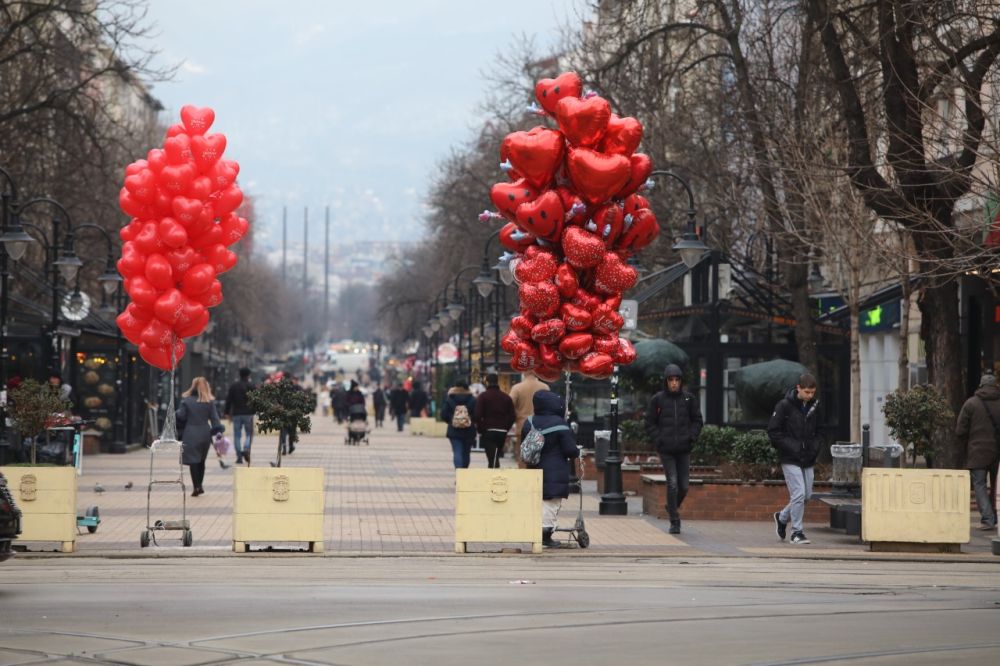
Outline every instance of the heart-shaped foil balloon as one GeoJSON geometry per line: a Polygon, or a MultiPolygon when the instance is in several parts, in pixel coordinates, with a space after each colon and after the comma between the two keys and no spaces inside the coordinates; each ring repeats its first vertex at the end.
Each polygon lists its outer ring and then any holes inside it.
{"type": "Polygon", "coordinates": [[[555,114],[559,127],[566,139],[572,146],[583,147],[596,146],[603,136],[611,117],[610,104],[598,95],[587,99],[568,97],[559,100],[555,108],[555,114]]]}
{"type": "Polygon", "coordinates": [[[579,98],[583,90],[583,85],[579,76],[574,72],[565,72],[554,79],[546,78],[537,82],[535,88],[535,96],[542,108],[550,114],[554,114],[558,102],[565,97],[572,97],[579,98]]]}
{"type": "Polygon", "coordinates": [[[615,252],[607,252],[600,264],[596,267],[594,275],[594,289],[600,293],[609,294],[620,294],[634,286],[638,276],[635,268],[624,263],[615,252]]]}
{"type": "Polygon", "coordinates": [[[550,241],[558,241],[562,233],[565,213],[559,196],[555,191],[549,190],[533,201],[524,203],[517,207],[515,215],[518,226],[523,230],[537,237],[550,241]]]}
{"type": "Polygon", "coordinates": [[[511,220],[516,220],[516,208],[522,204],[532,201],[538,197],[538,192],[522,178],[512,183],[498,183],[491,188],[490,198],[497,210],[505,217],[511,220]]]}
{"type": "Polygon", "coordinates": [[[593,343],[593,336],[589,333],[577,332],[567,334],[559,344],[559,352],[565,357],[569,359],[578,359],[582,357],[591,350],[593,343]]]}
{"type": "Polygon", "coordinates": [[[625,198],[635,193],[645,184],[651,173],[653,167],[651,159],[647,155],[640,153],[634,153],[629,159],[628,177],[624,182],[623,186],[617,192],[618,198],[625,198]]]}
{"type": "Polygon", "coordinates": [[[569,150],[569,155],[566,163],[569,176],[574,186],[584,201],[593,204],[604,203],[621,190],[630,180],[631,168],[630,159],[622,155],[601,153],[587,148],[574,148],[569,150]]]}
{"type": "Polygon", "coordinates": [[[551,182],[563,159],[564,153],[564,138],[560,132],[543,127],[536,127],[531,130],[511,133],[504,139],[501,149],[501,159],[509,161],[513,167],[527,183],[540,190],[545,189],[551,182]]]}
{"type": "Polygon", "coordinates": [[[601,262],[606,251],[605,245],[602,239],[580,227],[572,226],[563,231],[562,246],[566,262],[578,269],[586,269],[594,267],[601,262]]]}
{"type": "Polygon", "coordinates": [[[549,318],[558,310],[560,299],[558,291],[552,282],[538,282],[536,283],[522,283],[519,289],[519,295],[522,306],[524,308],[540,319],[549,318]]]}
{"type": "Polygon", "coordinates": [[[637,119],[630,117],[622,118],[612,114],[600,144],[600,151],[607,153],[621,154],[627,157],[632,155],[640,144],[643,134],[643,126],[637,119]]]}
{"type": "Polygon", "coordinates": [[[544,251],[540,252],[532,251],[538,247],[529,248],[524,258],[518,262],[514,269],[515,276],[520,283],[531,283],[547,281],[551,279],[557,274],[558,263],[554,256],[549,252],[544,251]]]}
{"type": "Polygon", "coordinates": [[[592,316],[590,312],[584,308],[570,303],[563,303],[560,308],[560,313],[562,320],[565,324],[565,328],[571,331],[584,331],[590,328],[592,324],[592,316]]]}
{"type": "Polygon", "coordinates": [[[643,208],[633,214],[630,226],[621,235],[616,245],[617,248],[633,252],[640,250],[653,242],[659,234],[660,230],[655,214],[649,208],[643,208]]]}
{"type": "Polygon", "coordinates": [[[538,323],[531,330],[530,337],[534,342],[547,345],[553,345],[558,343],[566,332],[566,325],[562,319],[553,318],[538,323]]]}

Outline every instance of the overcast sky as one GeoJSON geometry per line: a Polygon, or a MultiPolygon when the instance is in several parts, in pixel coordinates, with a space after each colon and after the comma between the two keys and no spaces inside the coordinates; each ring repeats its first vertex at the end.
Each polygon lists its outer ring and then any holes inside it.
{"type": "Polygon", "coordinates": [[[480,75],[519,34],[534,35],[540,48],[556,44],[559,25],[572,13],[579,0],[370,0],[366,1],[324,0],[150,0],[150,18],[158,25],[157,43],[163,63],[181,64],[174,81],[155,85],[153,91],[173,119],[185,103],[215,108],[214,130],[228,135],[227,157],[241,162],[240,186],[256,197],[258,242],[270,244],[261,232],[270,231],[273,244],[279,244],[282,205],[288,206],[290,242],[302,239],[303,206],[309,206],[310,239],[322,239],[323,206],[330,205],[335,238],[415,240],[422,235],[421,204],[434,166],[478,124],[474,109],[485,88],[480,75]]]}

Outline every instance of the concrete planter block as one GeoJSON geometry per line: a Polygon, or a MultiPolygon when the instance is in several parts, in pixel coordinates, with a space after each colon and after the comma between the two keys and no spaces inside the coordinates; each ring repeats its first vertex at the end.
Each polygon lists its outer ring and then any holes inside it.
{"type": "Polygon", "coordinates": [[[75,467],[1,467],[0,472],[7,478],[8,486],[23,514],[21,535],[15,543],[34,542],[60,542],[62,552],[69,553],[74,551],[76,534],[77,477],[75,467]]]}
{"type": "Polygon", "coordinates": [[[542,553],[541,537],[542,495],[542,471],[525,469],[458,469],[456,475],[455,522],[456,527],[455,552],[464,553],[468,542],[512,543],[532,543],[532,553],[542,553]]]}
{"type": "Polygon", "coordinates": [[[968,470],[930,469],[897,469],[867,468],[862,471],[862,538],[870,543],[872,550],[912,550],[959,551],[959,544],[970,542],[970,476],[968,470]]]}
{"type": "Polygon", "coordinates": [[[324,550],[323,526],[325,507],[325,471],[321,468],[251,468],[239,467],[234,470],[233,531],[233,551],[246,553],[249,542],[308,542],[310,552],[318,553],[324,550]]]}

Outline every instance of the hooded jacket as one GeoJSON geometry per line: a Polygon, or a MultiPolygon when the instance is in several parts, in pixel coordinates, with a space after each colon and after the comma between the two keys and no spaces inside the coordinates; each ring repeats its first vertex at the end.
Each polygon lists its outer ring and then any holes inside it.
{"type": "Polygon", "coordinates": [[[698,402],[694,395],[683,390],[672,392],[667,388],[667,378],[673,376],[682,376],[679,368],[674,365],[667,365],[664,378],[664,389],[653,396],[649,401],[645,416],[647,434],[659,453],[667,455],[690,453],[703,425],[703,419],[698,402]]]}
{"type": "Polygon", "coordinates": [[[964,403],[957,420],[956,435],[960,449],[965,455],[965,468],[970,469],[988,469],[1000,459],[1000,445],[997,440],[997,435],[990,414],[1000,427],[1000,389],[995,385],[986,385],[976,390],[973,396],[964,403]]]}
{"type": "Polygon", "coordinates": [[[477,437],[474,418],[476,399],[468,389],[456,386],[448,391],[441,413],[442,419],[448,424],[446,436],[450,439],[473,440],[477,437]],[[451,423],[457,405],[464,405],[468,411],[471,424],[468,428],[456,428],[451,423]]]}
{"type": "MultiPolygon", "coordinates": [[[[569,494],[569,467],[566,459],[579,457],[580,451],[576,445],[575,436],[563,417],[564,406],[562,397],[555,393],[545,390],[534,393],[533,400],[534,414],[531,418],[531,424],[537,429],[542,430],[559,425],[566,425],[567,429],[545,434],[545,442],[538,465],[530,466],[534,469],[543,469],[543,499],[567,498],[569,494]]],[[[526,421],[521,432],[520,442],[524,439],[532,427],[526,421]]]]}
{"type": "Polygon", "coordinates": [[[814,465],[823,441],[823,434],[819,410],[819,399],[815,397],[807,403],[802,403],[797,396],[797,389],[793,387],[777,404],[768,425],[768,434],[772,444],[777,449],[781,464],[792,464],[807,468],[814,465]]]}

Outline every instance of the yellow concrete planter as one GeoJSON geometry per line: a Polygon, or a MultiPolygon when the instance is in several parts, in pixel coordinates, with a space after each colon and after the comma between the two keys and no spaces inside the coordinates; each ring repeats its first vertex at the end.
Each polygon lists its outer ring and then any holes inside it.
{"type": "Polygon", "coordinates": [[[233,551],[246,553],[250,542],[308,542],[310,552],[319,553],[324,551],[323,527],[325,504],[325,471],[321,468],[252,468],[238,467],[234,471],[233,532],[233,551]]]}
{"type": "Polygon", "coordinates": [[[862,538],[870,543],[872,550],[889,551],[898,550],[945,551],[959,551],[959,544],[970,542],[970,476],[968,470],[932,469],[895,469],[865,468],[862,475],[862,538]]]}
{"type": "Polygon", "coordinates": [[[456,473],[456,492],[455,511],[456,538],[455,551],[464,554],[467,542],[514,543],[532,543],[532,553],[542,553],[541,534],[542,502],[542,471],[525,469],[458,469],[456,473]]]}
{"type": "Polygon", "coordinates": [[[31,542],[59,542],[63,553],[73,552],[75,547],[76,529],[77,479],[75,467],[6,467],[0,467],[0,472],[6,477],[10,491],[22,513],[22,532],[16,543],[31,542]]]}
{"type": "Polygon", "coordinates": [[[445,437],[447,430],[447,423],[435,419],[431,417],[411,417],[410,422],[410,431],[412,435],[417,435],[433,437],[445,437]]]}

